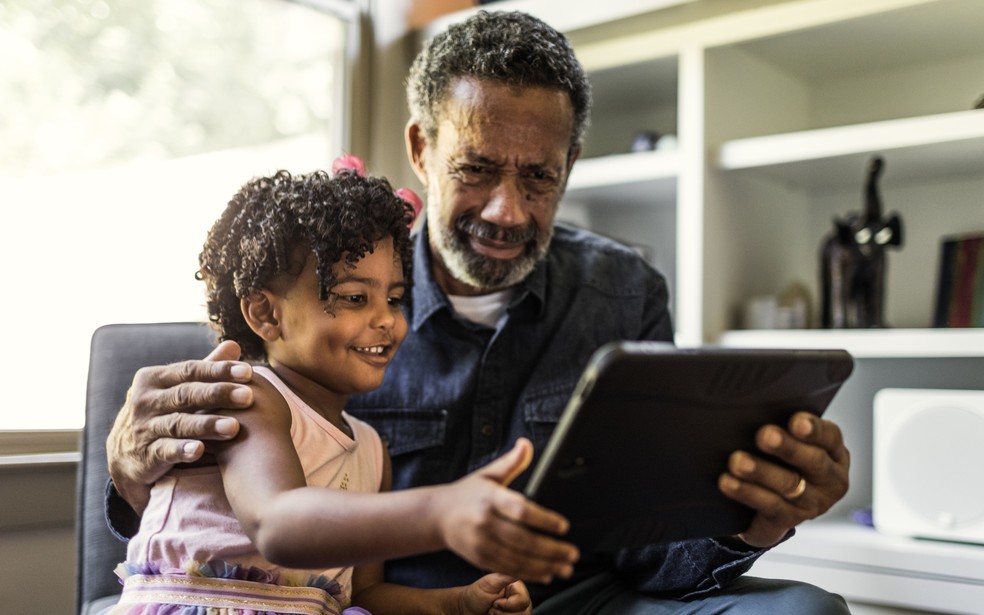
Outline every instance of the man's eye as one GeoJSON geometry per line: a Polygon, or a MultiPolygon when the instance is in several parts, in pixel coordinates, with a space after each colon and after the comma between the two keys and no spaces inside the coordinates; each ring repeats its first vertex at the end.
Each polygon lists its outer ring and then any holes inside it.
{"type": "Polygon", "coordinates": [[[541,171],[531,171],[524,174],[524,181],[528,189],[535,193],[546,193],[555,189],[558,185],[558,180],[555,175],[541,171]]]}
{"type": "Polygon", "coordinates": [[[458,166],[455,171],[456,177],[462,182],[466,184],[476,184],[488,180],[492,174],[490,168],[482,165],[467,164],[458,166]]]}
{"type": "Polygon", "coordinates": [[[552,174],[545,171],[530,171],[525,174],[526,180],[539,183],[548,183],[552,184],[557,182],[556,177],[552,174]]]}

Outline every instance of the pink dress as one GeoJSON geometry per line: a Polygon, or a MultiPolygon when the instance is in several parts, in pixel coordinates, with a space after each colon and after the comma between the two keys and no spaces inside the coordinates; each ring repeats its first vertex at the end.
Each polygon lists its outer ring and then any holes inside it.
{"type": "MultiPolygon", "coordinates": [[[[137,535],[128,544],[127,561],[116,570],[124,581],[124,596],[111,613],[226,614],[283,613],[313,614],[338,613],[351,602],[352,566],[325,570],[298,570],[276,566],[264,559],[241,528],[225,494],[218,466],[173,470],[155,483],[137,535]]],[[[283,395],[291,411],[291,436],[303,469],[308,485],[364,492],[379,492],[382,475],[382,442],[371,426],[343,412],[343,416],[355,436],[353,440],[296,396],[269,368],[256,366],[253,372],[269,380],[283,395]]],[[[365,612],[360,609],[346,609],[352,613],[365,612]]]]}

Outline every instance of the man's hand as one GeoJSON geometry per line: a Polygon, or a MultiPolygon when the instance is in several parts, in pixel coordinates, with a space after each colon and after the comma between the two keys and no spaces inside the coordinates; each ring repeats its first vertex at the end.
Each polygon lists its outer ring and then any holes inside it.
{"type": "Polygon", "coordinates": [[[117,490],[139,514],[148,502],[151,485],[176,463],[197,461],[204,452],[203,440],[229,440],[237,434],[240,424],[233,418],[196,413],[203,410],[246,408],[252,404],[252,390],[242,384],[250,381],[253,371],[248,364],[239,362],[240,349],[237,343],[228,341],[220,344],[203,361],[186,361],[165,366],[145,367],[136,372],[125,402],[107,439],[107,454],[110,474],[117,490]]]}
{"type": "Polygon", "coordinates": [[[806,412],[800,412],[791,417],[787,431],[773,424],[762,428],[756,434],[756,443],[760,450],[788,463],[794,469],[788,469],[742,451],[732,453],[728,463],[728,471],[719,478],[719,487],[724,494],[757,510],[749,529],[737,536],[751,546],[766,547],[776,544],[796,525],[823,514],[847,492],[849,481],[850,454],[844,443],[841,431],[837,425],[806,412]]]}
{"type": "Polygon", "coordinates": [[[477,567],[504,573],[520,579],[548,583],[555,577],[567,578],[572,574],[574,562],[580,557],[576,546],[553,537],[566,533],[570,524],[560,515],[531,502],[521,494],[505,487],[528,466],[532,457],[532,445],[529,440],[520,439],[511,451],[486,466],[439,490],[434,502],[434,511],[443,543],[450,549],[477,567]]]}

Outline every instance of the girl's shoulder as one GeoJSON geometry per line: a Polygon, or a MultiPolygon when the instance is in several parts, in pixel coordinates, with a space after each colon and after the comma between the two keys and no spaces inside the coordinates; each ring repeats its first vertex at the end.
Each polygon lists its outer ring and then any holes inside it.
{"type": "Polygon", "coordinates": [[[289,428],[291,415],[289,406],[281,389],[282,383],[273,371],[267,366],[253,365],[254,376],[248,385],[253,392],[253,404],[245,410],[236,410],[234,416],[242,423],[248,423],[259,419],[265,423],[273,422],[277,423],[285,422],[289,428]]]}

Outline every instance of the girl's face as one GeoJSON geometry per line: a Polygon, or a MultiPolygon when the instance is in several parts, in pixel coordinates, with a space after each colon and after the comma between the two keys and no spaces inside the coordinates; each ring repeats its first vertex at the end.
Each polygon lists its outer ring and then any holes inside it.
{"type": "Polygon", "coordinates": [[[325,312],[326,303],[319,299],[314,257],[308,257],[299,276],[282,293],[275,312],[280,327],[280,338],[268,346],[268,358],[274,368],[283,367],[320,386],[322,394],[345,396],[368,391],[380,386],[387,367],[407,333],[407,323],[401,307],[407,289],[402,265],[394,250],[392,237],[377,243],[374,251],[358,261],[352,270],[337,262],[333,271],[338,280],[327,303],[330,313],[325,312]]]}

